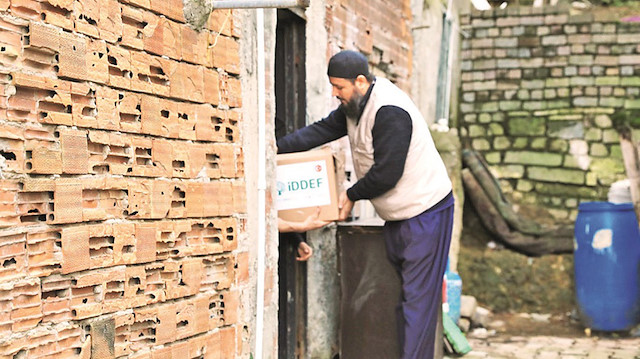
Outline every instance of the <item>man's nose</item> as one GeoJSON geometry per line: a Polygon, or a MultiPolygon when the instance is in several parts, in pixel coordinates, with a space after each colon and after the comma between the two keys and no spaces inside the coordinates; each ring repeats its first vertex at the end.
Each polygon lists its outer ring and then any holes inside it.
{"type": "Polygon", "coordinates": [[[336,97],[338,96],[338,92],[336,88],[332,88],[332,96],[336,97]]]}

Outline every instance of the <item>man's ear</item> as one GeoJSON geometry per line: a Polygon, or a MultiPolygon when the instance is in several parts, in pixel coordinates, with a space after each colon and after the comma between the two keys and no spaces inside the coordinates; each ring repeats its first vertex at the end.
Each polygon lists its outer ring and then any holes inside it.
{"type": "Polygon", "coordinates": [[[355,84],[360,94],[364,95],[367,91],[370,85],[370,83],[364,75],[358,75],[355,80],[355,84]]]}

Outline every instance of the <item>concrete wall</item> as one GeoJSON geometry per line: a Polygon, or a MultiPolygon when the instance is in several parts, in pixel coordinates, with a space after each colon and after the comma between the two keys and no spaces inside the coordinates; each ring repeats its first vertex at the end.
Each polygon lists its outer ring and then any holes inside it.
{"type": "MultiPolygon", "coordinates": [[[[253,15],[232,11],[203,12],[196,26],[192,6],[186,14],[181,0],[73,0],[65,1],[0,1],[0,189],[0,254],[3,265],[0,275],[0,299],[3,309],[0,319],[0,356],[103,357],[192,357],[205,353],[227,358],[249,357],[254,341],[256,234],[255,193],[256,154],[255,133],[255,82],[246,78],[255,74],[254,32],[253,15]]],[[[273,358],[277,333],[274,244],[268,250],[265,350],[273,358]]],[[[275,243],[275,227],[269,233],[268,243],[275,243]]],[[[274,28],[273,16],[267,17],[269,27],[274,28]]],[[[273,41],[266,43],[271,54],[273,41]]]]}
{"type": "Polygon", "coordinates": [[[503,188],[521,208],[546,209],[551,219],[558,221],[570,221],[575,218],[579,201],[605,200],[611,182],[624,178],[625,174],[617,132],[612,121],[613,115],[625,110],[640,109],[640,23],[621,23],[614,13],[606,9],[572,14],[566,6],[538,8],[513,8],[483,12],[474,12],[463,20],[472,36],[463,42],[461,101],[461,139],[484,156],[503,188]]]}

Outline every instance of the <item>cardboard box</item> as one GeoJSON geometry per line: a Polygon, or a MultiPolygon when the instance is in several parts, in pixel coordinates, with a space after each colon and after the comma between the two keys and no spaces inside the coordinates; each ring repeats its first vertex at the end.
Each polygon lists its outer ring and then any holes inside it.
{"type": "Polygon", "coordinates": [[[317,207],[321,208],[320,219],[328,221],[334,221],[338,219],[339,213],[335,169],[333,155],[329,149],[321,149],[302,152],[277,155],[277,192],[276,207],[280,218],[289,221],[301,222],[314,213],[317,207]]]}

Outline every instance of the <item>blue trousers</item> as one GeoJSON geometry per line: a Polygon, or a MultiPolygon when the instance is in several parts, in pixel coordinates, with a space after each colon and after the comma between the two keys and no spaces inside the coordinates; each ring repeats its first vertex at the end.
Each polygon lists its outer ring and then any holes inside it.
{"type": "Polygon", "coordinates": [[[451,192],[437,204],[424,212],[407,220],[386,222],[384,229],[385,241],[388,258],[401,277],[402,283],[402,298],[396,309],[399,341],[402,359],[432,359],[434,355],[435,335],[438,317],[438,311],[442,310],[441,305],[443,276],[445,271],[452,231],[454,200],[451,192]]]}

